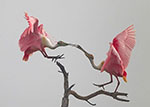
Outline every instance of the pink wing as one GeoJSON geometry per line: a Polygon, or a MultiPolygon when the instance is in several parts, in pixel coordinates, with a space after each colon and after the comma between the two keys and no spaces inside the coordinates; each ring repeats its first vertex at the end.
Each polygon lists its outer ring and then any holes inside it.
{"type": "Polygon", "coordinates": [[[119,54],[123,63],[124,68],[126,68],[128,65],[131,54],[131,52],[135,45],[136,40],[135,39],[135,31],[133,30],[134,28],[132,24],[131,26],[130,26],[122,32],[116,36],[113,40],[113,45],[119,54]]]}
{"type": "Polygon", "coordinates": [[[25,12],[25,17],[29,24],[29,29],[30,27],[31,32],[37,32],[38,30],[38,19],[32,16],[28,16],[27,12],[26,14],[25,12]]]}
{"type": "Polygon", "coordinates": [[[39,36],[35,36],[38,31],[38,19],[35,18],[31,16],[28,16],[26,12],[25,15],[25,16],[29,24],[29,27],[25,29],[25,30],[22,34],[19,41],[19,44],[21,51],[25,51],[29,46],[34,45],[32,44],[36,42],[33,41],[37,41],[39,38],[39,36]]]}
{"type": "Polygon", "coordinates": [[[21,36],[20,40],[19,41],[20,50],[23,51],[24,51],[29,47],[33,46],[34,48],[34,46],[38,48],[40,48],[40,44],[39,44],[41,39],[40,36],[35,35],[32,33],[28,33],[28,27],[23,33],[21,36]]]}
{"type": "Polygon", "coordinates": [[[103,66],[102,67],[101,72],[103,72],[105,70],[110,73],[118,76],[122,76],[123,74],[123,70],[124,72],[123,68],[122,64],[123,64],[121,59],[120,56],[117,51],[113,45],[114,44],[110,44],[110,48],[108,53],[107,56],[108,56],[103,66]]]}

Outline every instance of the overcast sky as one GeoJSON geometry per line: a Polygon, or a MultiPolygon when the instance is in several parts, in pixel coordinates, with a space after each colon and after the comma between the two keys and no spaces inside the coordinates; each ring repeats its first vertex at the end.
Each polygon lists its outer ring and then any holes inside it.
{"type": "MultiPolygon", "coordinates": [[[[105,107],[134,107],[149,106],[149,101],[150,97],[149,93],[150,89],[149,79],[150,73],[149,69],[150,41],[150,4],[150,0],[0,0],[0,66],[0,107],[60,107],[63,94],[63,78],[62,74],[58,73],[59,68],[50,60],[44,59],[40,52],[33,53],[28,62],[22,61],[23,53],[19,50],[18,41],[21,34],[28,25],[24,17],[24,12],[28,12],[28,14],[38,18],[40,20],[39,24],[44,24],[44,28],[46,32],[54,36],[57,41],[62,40],[67,42],[78,43],[95,56],[95,63],[98,64],[106,58],[106,54],[109,48],[109,42],[111,42],[116,35],[132,24],[134,24],[136,32],[136,45],[133,51],[128,68],[126,70],[128,74],[127,79],[129,83],[125,83],[120,77],[121,84],[118,90],[122,92],[126,92],[129,94],[127,99],[131,99],[129,103],[119,102],[109,97],[101,95],[90,100],[98,105],[96,107],[104,106],[105,107]]],[[[60,61],[66,68],[67,72],[69,72],[69,77],[70,85],[76,84],[73,89],[82,95],[86,95],[99,89],[91,84],[93,83],[97,83],[101,84],[110,80],[108,73],[104,72],[102,73],[92,68],[89,62],[82,52],[74,48],[67,47],[65,48],[59,48],[54,51],[47,49],[47,54],[52,55],[65,54],[65,59],[60,61]]],[[[90,105],[83,101],[76,100],[73,96],[70,96],[70,107],[91,107],[90,105]]],[[[117,83],[114,77],[114,81],[111,85],[104,87],[109,91],[114,91],[117,83]]]]}

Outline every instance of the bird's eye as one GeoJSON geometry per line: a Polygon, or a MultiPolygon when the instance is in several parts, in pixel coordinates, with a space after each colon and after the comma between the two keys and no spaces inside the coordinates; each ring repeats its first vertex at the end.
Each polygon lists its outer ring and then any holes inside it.
{"type": "Polygon", "coordinates": [[[58,44],[60,45],[61,44],[59,40],[58,44]]]}
{"type": "Polygon", "coordinates": [[[91,59],[94,59],[93,55],[91,55],[91,59]]]}
{"type": "Polygon", "coordinates": [[[59,41],[58,44],[62,44],[62,41],[59,41]]]}

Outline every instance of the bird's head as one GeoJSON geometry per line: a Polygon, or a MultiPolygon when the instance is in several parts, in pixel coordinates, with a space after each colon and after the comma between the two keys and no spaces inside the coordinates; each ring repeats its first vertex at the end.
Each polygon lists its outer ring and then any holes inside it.
{"type": "Polygon", "coordinates": [[[58,41],[57,43],[57,47],[62,46],[68,46],[77,47],[77,45],[76,44],[68,43],[62,41],[58,41]]]}
{"type": "Polygon", "coordinates": [[[57,44],[59,46],[67,46],[71,44],[67,43],[66,43],[62,41],[58,41],[57,44]]]}
{"type": "Polygon", "coordinates": [[[90,60],[94,60],[94,56],[91,54],[85,53],[85,54],[89,59],[90,60]]]}

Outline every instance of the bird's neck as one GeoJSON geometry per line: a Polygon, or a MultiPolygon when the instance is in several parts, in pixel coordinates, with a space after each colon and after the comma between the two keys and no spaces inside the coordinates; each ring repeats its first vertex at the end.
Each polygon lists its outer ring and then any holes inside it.
{"type": "Polygon", "coordinates": [[[94,62],[94,60],[90,60],[89,58],[91,64],[93,68],[97,70],[101,70],[101,66],[98,65],[98,67],[94,62]]]}
{"type": "Polygon", "coordinates": [[[56,49],[58,46],[57,42],[56,44],[52,44],[49,39],[44,36],[42,38],[42,43],[44,47],[47,47],[51,49],[56,49]]]}
{"type": "Polygon", "coordinates": [[[59,46],[56,44],[54,45],[48,45],[47,47],[51,49],[55,49],[59,46]]]}

